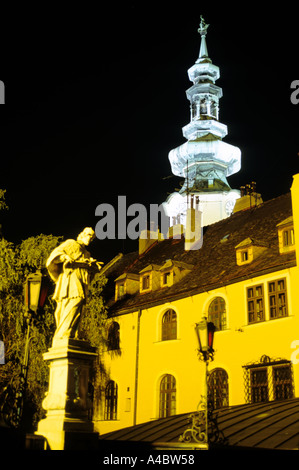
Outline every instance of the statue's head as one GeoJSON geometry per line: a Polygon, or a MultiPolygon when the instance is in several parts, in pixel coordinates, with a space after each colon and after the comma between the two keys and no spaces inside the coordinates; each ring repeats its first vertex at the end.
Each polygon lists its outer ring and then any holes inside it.
{"type": "Polygon", "coordinates": [[[90,227],[87,227],[78,235],[77,240],[87,246],[89,245],[91,241],[95,238],[95,234],[94,230],[90,227]]]}

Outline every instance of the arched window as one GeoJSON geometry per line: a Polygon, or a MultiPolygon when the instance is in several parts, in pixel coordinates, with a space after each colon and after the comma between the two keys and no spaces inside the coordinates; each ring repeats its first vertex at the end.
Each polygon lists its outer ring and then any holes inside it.
{"type": "Polygon", "coordinates": [[[216,368],[209,374],[208,381],[208,399],[213,405],[214,409],[222,408],[229,405],[228,377],[227,373],[224,369],[220,368],[216,368]]]}
{"type": "Polygon", "coordinates": [[[120,327],[118,323],[114,321],[110,326],[108,332],[108,350],[114,350],[119,349],[120,337],[120,327]]]}
{"type": "Polygon", "coordinates": [[[167,374],[162,379],[160,385],[160,392],[159,415],[160,418],[168,417],[176,414],[176,381],[174,376],[167,374]]]}
{"type": "Polygon", "coordinates": [[[113,381],[109,381],[109,382],[106,387],[105,392],[105,410],[104,419],[107,420],[116,420],[117,418],[117,410],[118,392],[118,388],[117,384],[113,381]]]}
{"type": "Polygon", "coordinates": [[[176,339],[177,337],[177,316],[175,311],[171,309],[168,309],[164,314],[162,318],[162,341],[176,339]]]}
{"type": "Polygon", "coordinates": [[[208,313],[208,321],[213,322],[216,328],[216,332],[218,330],[222,330],[226,329],[226,307],[224,299],[221,297],[216,297],[211,303],[209,306],[208,313]]]}

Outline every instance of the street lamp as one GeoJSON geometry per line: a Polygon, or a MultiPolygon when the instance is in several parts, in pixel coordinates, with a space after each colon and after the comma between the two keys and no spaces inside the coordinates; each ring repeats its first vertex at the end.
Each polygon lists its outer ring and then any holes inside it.
{"type": "Polygon", "coordinates": [[[214,323],[208,322],[205,317],[203,320],[196,324],[195,329],[198,341],[199,348],[198,350],[200,355],[201,355],[200,359],[201,359],[208,363],[209,359],[213,360],[214,351],[213,347],[214,333],[216,329],[214,323]]]}
{"type": "Polygon", "coordinates": [[[191,443],[192,441],[198,443],[200,449],[209,449],[209,434],[208,430],[209,420],[208,397],[208,365],[210,360],[213,361],[214,352],[213,345],[215,326],[212,322],[208,322],[206,317],[205,318],[195,325],[195,330],[198,342],[198,348],[199,358],[205,362],[205,369],[204,392],[199,403],[197,412],[190,415],[191,421],[192,423],[191,428],[186,429],[182,436],[180,436],[180,441],[188,442],[191,443]]]}
{"type": "Polygon", "coordinates": [[[26,336],[24,356],[21,368],[20,381],[20,388],[17,394],[16,421],[17,427],[21,421],[27,385],[27,381],[29,360],[30,331],[33,320],[41,309],[43,309],[47,297],[49,286],[49,278],[38,269],[37,271],[28,275],[25,282],[24,289],[24,302],[27,309],[27,314],[26,318],[27,324],[27,331],[26,336]]]}
{"type": "Polygon", "coordinates": [[[27,384],[29,357],[30,331],[34,318],[38,315],[39,311],[43,308],[47,297],[49,285],[49,280],[47,276],[42,274],[42,273],[39,269],[34,273],[32,273],[27,276],[24,286],[24,302],[27,309],[26,317],[27,329],[26,335],[24,356],[21,366],[21,372],[19,378],[19,386],[15,389],[7,388],[5,402],[2,411],[5,421],[10,425],[16,427],[20,426],[23,413],[23,409],[27,384]]]}
{"type": "Polygon", "coordinates": [[[26,336],[24,356],[21,368],[20,381],[20,388],[17,394],[16,421],[16,425],[18,426],[21,420],[27,385],[27,381],[29,360],[30,331],[33,320],[41,309],[43,309],[47,297],[49,286],[49,280],[47,276],[43,274],[39,268],[37,271],[28,275],[25,282],[24,289],[24,302],[27,309],[27,314],[26,318],[27,322],[27,331],[26,336]]]}
{"type": "Polygon", "coordinates": [[[40,270],[39,270],[34,273],[28,274],[25,284],[25,289],[24,296],[25,304],[27,308],[30,313],[37,313],[38,309],[43,309],[47,296],[49,284],[46,276],[42,274],[40,270]]]}
{"type": "Polygon", "coordinates": [[[24,379],[26,388],[29,357],[30,328],[31,328],[33,318],[37,315],[39,310],[43,309],[48,294],[49,282],[47,276],[43,275],[41,271],[38,270],[34,273],[32,273],[27,276],[24,287],[24,302],[27,309],[26,322],[27,320],[27,330],[25,346],[25,350],[24,357],[22,365],[22,370],[21,374],[24,379]]]}
{"type": "Polygon", "coordinates": [[[24,359],[23,359],[21,376],[23,377],[26,390],[29,355],[30,331],[33,319],[44,306],[47,297],[49,286],[49,281],[47,276],[42,274],[42,273],[39,269],[34,273],[32,273],[27,276],[24,287],[24,302],[27,309],[27,313],[26,317],[27,321],[27,332],[26,337],[24,359]]]}

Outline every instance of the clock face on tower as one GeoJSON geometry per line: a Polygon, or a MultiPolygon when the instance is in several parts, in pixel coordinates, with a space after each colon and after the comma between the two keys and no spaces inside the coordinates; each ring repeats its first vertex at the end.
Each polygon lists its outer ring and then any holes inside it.
{"type": "Polygon", "coordinates": [[[233,200],[228,200],[225,204],[225,211],[228,217],[229,216],[230,216],[233,210],[235,203],[235,201],[233,200]]]}

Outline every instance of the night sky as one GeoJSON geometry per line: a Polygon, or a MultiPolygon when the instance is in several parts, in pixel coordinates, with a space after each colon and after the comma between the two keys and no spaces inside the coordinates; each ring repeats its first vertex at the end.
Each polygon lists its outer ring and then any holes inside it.
{"type": "MultiPolygon", "coordinates": [[[[181,129],[189,122],[189,103],[184,92],[192,85],[186,72],[197,60],[201,36],[197,33],[201,13],[210,25],[207,38],[209,56],[214,64],[220,67],[220,79],[215,83],[224,90],[220,103],[220,121],[228,126],[228,135],[223,141],[239,147],[242,153],[241,171],[228,179],[230,186],[234,189],[256,180],[258,192],[267,200],[290,191],[292,175],[299,172],[299,106],[291,103],[291,83],[298,78],[298,17],[289,2],[285,8],[276,3],[260,10],[251,2],[234,8],[224,5],[221,9],[211,2],[127,2],[96,6],[83,3],[75,4],[67,10],[55,4],[30,10],[28,5],[2,18],[1,80],[5,83],[6,105],[1,107],[0,116],[1,160],[0,187],[7,190],[6,197],[10,210],[0,214],[3,236],[16,244],[27,237],[44,233],[73,238],[86,226],[94,227],[99,219],[94,215],[97,204],[110,203],[116,208],[118,194],[127,196],[127,203],[160,204],[178,187],[181,179],[172,176],[167,152],[185,142],[181,129]]],[[[91,247],[92,255],[106,262],[120,251],[127,252],[136,249],[137,243],[127,240],[103,241],[95,240],[91,247]]]]}

